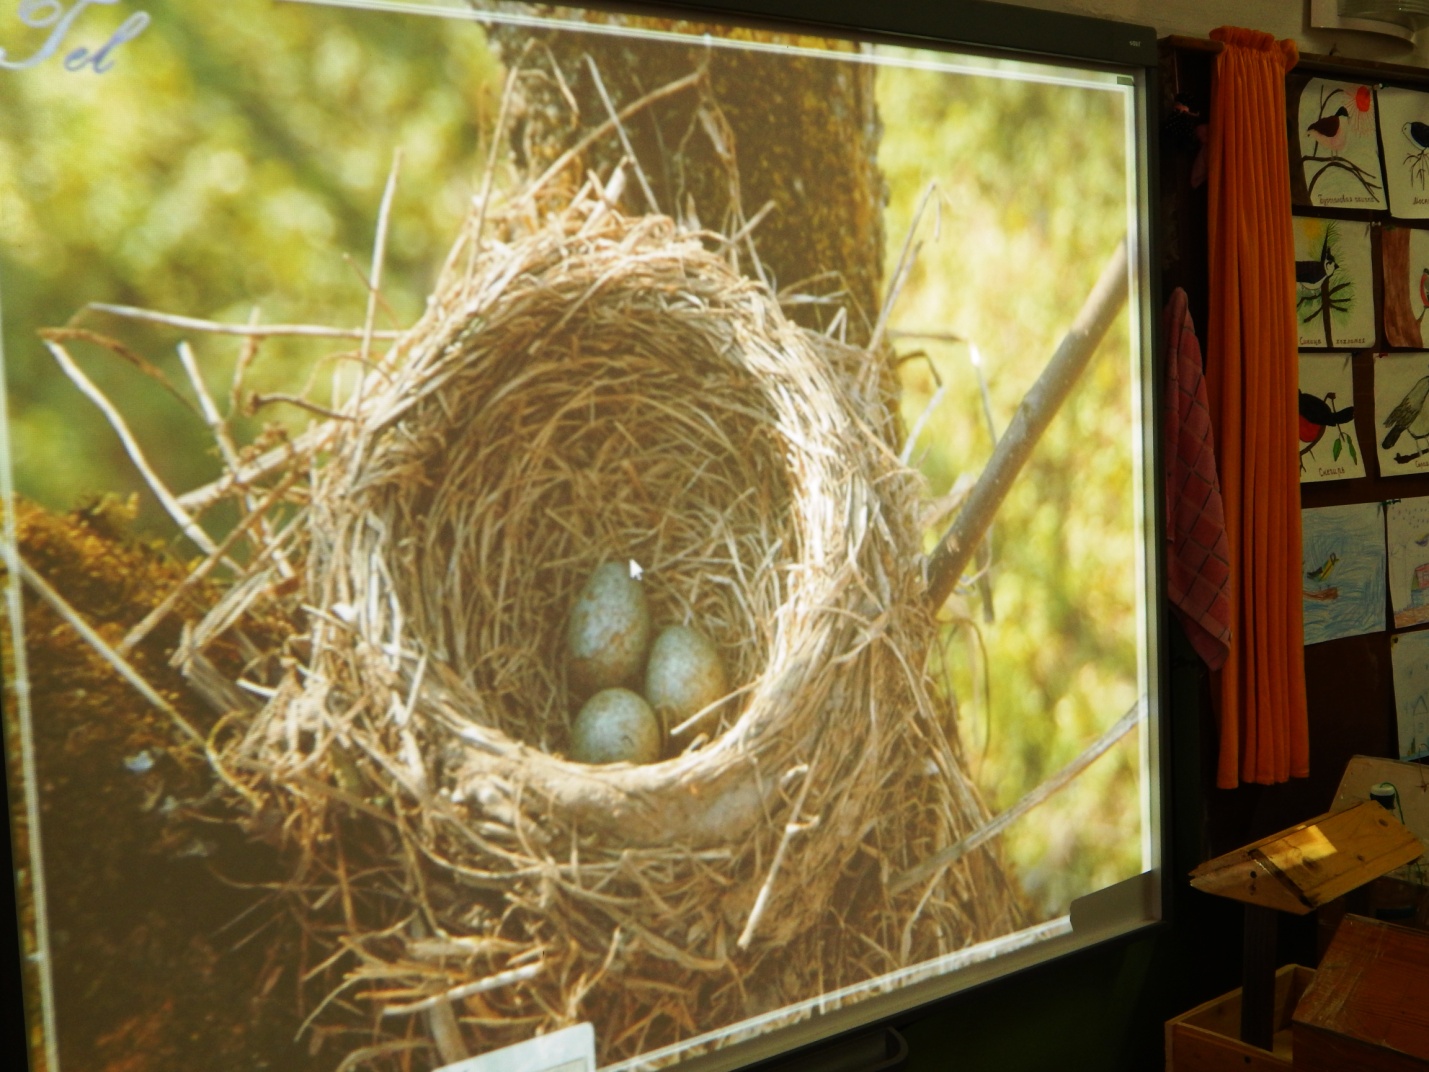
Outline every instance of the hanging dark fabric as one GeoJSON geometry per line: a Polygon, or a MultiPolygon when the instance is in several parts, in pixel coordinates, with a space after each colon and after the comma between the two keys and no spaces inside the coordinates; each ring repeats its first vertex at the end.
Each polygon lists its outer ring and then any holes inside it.
{"type": "Polygon", "coordinates": [[[1222,667],[1231,645],[1231,597],[1229,553],[1222,496],[1215,461],[1214,440],[1201,354],[1184,289],[1175,289],[1163,313],[1163,340],[1165,347],[1165,475],[1168,596],[1194,649],[1212,670],[1222,667]]]}

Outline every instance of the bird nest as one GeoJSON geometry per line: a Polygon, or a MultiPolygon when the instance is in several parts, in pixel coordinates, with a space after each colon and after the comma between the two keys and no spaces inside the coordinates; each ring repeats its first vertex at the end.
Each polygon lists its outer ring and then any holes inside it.
{"type": "Polygon", "coordinates": [[[286,608],[296,633],[283,651],[267,653],[267,702],[226,719],[212,740],[214,762],[249,803],[256,827],[294,847],[295,872],[286,887],[328,960],[315,1024],[365,1032],[367,1057],[436,1045],[442,1055],[491,1048],[583,1020],[595,1021],[602,1063],[658,1049],[1010,931],[1016,904],[989,849],[977,850],[902,893],[893,879],[987,819],[963,772],[950,706],[924,670],[937,630],[926,600],[916,478],[898,462],[898,430],[886,361],[791,324],[767,288],[734,270],[730,244],[658,216],[624,217],[590,195],[537,225],[470,220],[424,317],[367,371],[346,406],[291,452],[288,477],[307,489],[301,514],[272,535],[271,555],[192,632],[181,658],[195,684],[235,709],[239,694],[205,663],[203,645],[260,601],[286,608]],[[575,704],[567,686],[563,634],[573,600],[599,564],[637,561],[656,623],[693,623],[713,639],[730,673],[731,699],[671,732],[659,763],[588,766],[566,758],[575,704]]]}

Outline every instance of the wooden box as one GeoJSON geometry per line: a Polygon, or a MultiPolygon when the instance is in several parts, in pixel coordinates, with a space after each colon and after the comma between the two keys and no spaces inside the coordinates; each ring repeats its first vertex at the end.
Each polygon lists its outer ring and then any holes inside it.
{"type": "Polygon", "coordinates": [[[1296,1072],[1429,1072],[1429,933],[1350,914],[1344,919],[1293,1015],[1293,1041],[1296,1072]]]}
{"type": "Polygon", "coordinates": [[[1166,1072],[1280,1072],[1293,1068],[1291,1020],[1298,1001],[1315,976],[1314,970],[1295,965],[1286,965],[1277,971],[1275,979],[1274,1010],[1276,1027],[1273,1050],[1268,1051],[1240,1042],[1241,990],[1236,990],[1205,1003],[1168,1021],[1166,1025],[1166,1072]]]}

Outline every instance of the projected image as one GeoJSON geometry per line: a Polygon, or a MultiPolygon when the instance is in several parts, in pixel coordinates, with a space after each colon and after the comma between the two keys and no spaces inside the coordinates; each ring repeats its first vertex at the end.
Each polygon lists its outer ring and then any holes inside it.
{"type": "Polygon", "coordinates": [[[1075,947],[1071,904],[1156,866],[1146,723],[1150,678],[1148,491],[1135,95],[1130,77],[1094,70],[631,16],[442,4],[276,5],[247,0],[214,11],[112,4],[75,18],[63,56],[51,26],[0,25],[0,187],[14,239],[0,250],[10,471],[7,578],[24,609],[5,631],[5,737],[33,1043],[51,1067],[432,1069],[587,1022],[605,1068],[732,1067],[792,1023],[825,1016],[830,1030],[953,990],[1030,955],[1075,947]]]}

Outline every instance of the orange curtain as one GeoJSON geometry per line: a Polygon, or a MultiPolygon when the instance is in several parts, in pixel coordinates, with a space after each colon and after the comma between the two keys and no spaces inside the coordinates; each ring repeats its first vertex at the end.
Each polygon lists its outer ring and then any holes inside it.
{"type": "Polygon", "coordinates": [[[1217,784],[1232,789],[1240,780],[1268,784],[1308,774],[1308,735],[1304,678],[1299,477],[1297,455],[1297,343],[1284,78],[1299,58],[1294,43],[1246,29],[1220,28],[1210,36],[1223,44],[1214,71],[1208,152],[1210,316],[1205,374],[1218,451],[1230,555],[1233,644],[1219,677],[1220,745],[1217,784]]]}

